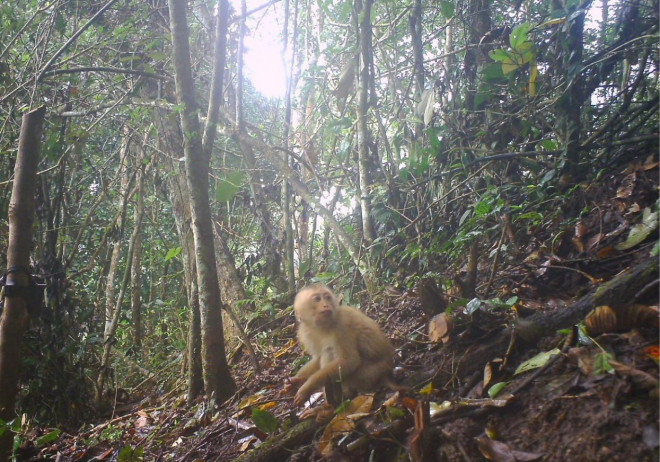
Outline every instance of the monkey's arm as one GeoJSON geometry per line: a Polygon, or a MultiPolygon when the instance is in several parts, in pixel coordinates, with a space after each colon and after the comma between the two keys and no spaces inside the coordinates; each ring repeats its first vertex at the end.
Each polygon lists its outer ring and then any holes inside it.
{"type": "Polygon", "coordinates": [[[360,359],[356,350],[355,354],[344,356],[332,361],[312,374],[300,388],[296,394],[294,401],[294,405],[298,406],[304,403],[312,393],[324,386],[327,380],[338,380],[343,377],[347,377],[353,374],[360,366],[360,359]]]}
{"type": "Polygon", "coordinates": [[[307,363],[296,373],[295,378],[303,380],[308,378],[317,371],[319,370],[320,366],[320,357],[312,357],[312,359],[307,363]]]}

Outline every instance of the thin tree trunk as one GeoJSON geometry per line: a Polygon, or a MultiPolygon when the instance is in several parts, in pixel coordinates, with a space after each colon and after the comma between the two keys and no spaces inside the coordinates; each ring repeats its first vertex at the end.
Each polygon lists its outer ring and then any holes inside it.
{"type": "MultiPolygon", "coordinates": [[[[414,96],[415,101],[421,101],[425,83],[424,72],[423,50],[422,29],[422,4],[421,0],[414,0],[413,8],[409,20],[410,31],[413,53],[414,96]]],[[[423,124],[421,121],[415,124],[415,139],[419,139],[422,134],[423,124]]]]}
{"type": "Polygon", "coordinates": [[[580,156],[580,142],[582,125],[581,121],[584,87],[584,83],[581,73],[584,44],[584,18],[588,7],[591,1],[584,1],[575,9],[566,8],[565,14],[568,19],[568,34],[559,35],[564,82],[564,90],[558,101],[558,118],[561,135],[563,139],[566,159],[562,172],[570,184],[581,181],[585,171],[579,164],[580,156]]]}
{"type": "Polygon", "coordinates": [[[261,371],[257,355],[253,348],[249,338],[245,330],[240,323],[237,313],[241,311],[255,312],[256,308],[251,301],[247,307],[242,307],[241,303],[243,303],[247,300],[247,296],[236,267],[235,261],[231,253],[223,236],[218,232],[215,233],[216,251],[216,258],[219,271],[223,276],[219,279],[225,311],[234,325],[236,334],[244,345],[248,351],[249,356],[257,373],[261,371]]]}
{"type": "Polygon", "coordinates": [[[172,174],[167,175],[168,186],[167,190],[172,207],[179,240],[181,244],[185,286],[190,311],[189,320],[187,348],[186,356],[187,360],[187,380],[188,384],[187,399],[190,404],[204,392],[203,373],[201,357],[201,328],[199,300],[196,271],[194,239],[190,225],[192,214],[190,207],[190,197],[184,171],[175,160],[182,156],[183,144],[183,139],[179,125],[175,122],[177,114],[156,110],[154,114],[154,120],[160,135],[158,139],[159,147],[162,151],[169,154],[167,165],[172,174]]]}
{"type": "Polygon", "coordinates": [[[134,226],[141,231],[137,233],[134,245],[134,253],[131,265],[131,306],[133,330],[133,352],[141,358],[143,332],[142,313],[142,300],[141,296],[142,288],[142,273],[141,269],[142,263],[142,221],[144,213],[144,170],[138,173],[138,180],[136,204],[134,215],[134,226]]]}
{"type": "MultiPolygon", "coordinates": [[[[285,255],[285,270],[287,285],[287,291],[292,296],[295,292],[295,274],[294,255],[295,251],[293,227],[293,222],[294,218],[291,208],[291,191],[288,183],[285,179],[282,184],[281,197],[283,213],[284,229],[285,255]]],[[[285,101],[285,112],[284,131],[283,136],[285,149],[289,148],[289,138],[291,130],[292,104],[292,93],[294,85],[293,80],[293,68],[296,54],[297,8],[297,1],[294,10],[294,34],[292,42],[293,46],[293,50],[291,54],[291,66],[288,70],[287,74],[285,101]]],[[[289,13],[290,5],[289,0],[285,0],[283,35],[283,60],[286,65],[286,59],[288,44],[289,13]]],[[[290,165],[290,156],[285,152],[285,161],[290,165]]],[[[302,249],[298,249],[301,251],[301,261],[302,259],[302,249]]]]}
{"type": "MultiPolygon", "coordinates": [[[[34,220],[36,181],[36,175],[40,152],[42,130],[46,107],[40,107],[24,115],[22,121],[18,153],[14,169],[15,177],[9,207],[9,233],[7,255],[8,270],[17,269],[8,273],[6,280],[4,309],[0,321],[0,418],[7,423],[15,418],[15,403],[20,375],[22,337],[27,327],[29,316],[28,307],[25,291],[29,284],[29,275],[27,271],[32,240],[32,227],[34,220]],[[16,286],[18,290],[7,290],[11,286],[16,286]]],[[[0,437],[0,460],[9,460],[13,444],[13,432],[5,431],[0,437]]]]}
{"type": "MultiPolygon", "coordinates": [[[[130,136],[126,133],[123,139],[123,145],[120,156],[119,176],[121,184],[120,189],[120,193],[121,199],[113,231],[111,241],[114,239],[106,281],[105,298],[104,337],[104,344],[108,342],[110,338],[111,323],[113,318],[116,296],[115,298],[116,280],[121,252],[122,237],[124,232],[126,211],[128,200],[128,192],[130,183],[127,165],[131,140],[130,136]]],[[[97,390],[99,394],[103,390],[97,390]]]]}
{"type": "Polygon", "coordinates": [[[192,224],[195,248],[201,320],[202,360],[205,390],[208,398],[215,398],[219,403],[232,395],[236,388],[227,364],[222,324],[221,303],[216,267],[210,206],[208,188],[209,158],[204,155],[198,118],[191,67],[186,6],[186,0],[169,0],[170,25],[172,37],[177,103],[182,106],[181,123],[184,135],[184,145],[186,176],[191,199],[192,211],[192,224]]]}
{"type": "Polygon", "coordinates": [[[467,49],[464,60],[464,66],[466,77],[466,109],[471,110],[476,109],[475,104],[475,98],[477,93],[478,73],[482,66],[486,63],[491,61],[484,48],[480,46],[481,39],[485,34],[491,30],[490,0],[469,0],[467,7],[468,21],[469,19],[468,44],[472,46],[467,49]]]}
{"type": "Polygon", "coordinates": [[[97,394],[96,399],[98,405],[102,404],[103,395],[110,370],[110,357],[121,313],[121,307],[129,285],[131,278],[132,263],[137,242],[141,233],[141,221],[135,223],[129,244],[126,260],[126,265],[121,284],[119,293],[116,300],[111,319],[106,321],[104,336],[104,342],[99,375],[97,379],[96,388],[97,394]]]}
{"type": "Polygon", "coordinates": [[[371,72],[373,65],[371,11],[374,0],[356,0],[356,13],[359,22],[358,26],[359,48],[360,54],[358,62],[358,96],[357,119],[358,147],[359,181],[359,188],[363,238],[367,245],[374,241],[376,236],[373,224],[371,199],[372,173],[374,169],[374,163],[370,153],[371,134],[368,125],[369,100],[370,88],[373,84],[373,76],[371,72]]]}
{"type": "Polygon", "coordinates": [[[206,124],[204,130],[202,144],[205,158],[210,158],[217,130],[220,109],[224,100],[223,88],[224,78],[224,71],[227,61],[227,52],[226,48],[227,42],[229,11],[229,7],[228,0],[218,0],[218,12],[215,35],[214,68],[207,112],[206,124]]]}

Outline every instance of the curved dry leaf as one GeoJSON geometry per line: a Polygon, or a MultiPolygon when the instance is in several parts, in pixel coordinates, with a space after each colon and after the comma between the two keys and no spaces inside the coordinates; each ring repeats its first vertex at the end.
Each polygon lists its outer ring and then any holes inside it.
{"type": "Polygon", "coordinates": [[[585,324],[590,335],[596,335],[609,332],[626,331],[634,328],[645,327],[658,327],[660,324],[658,307],[638,304],[631,304],[618,307],[612,307],[605,305],[597,307],[589,313],[585,319],[585,324]]]}
{"type": "Polygon", "coordinates": [[[366,416],[372,410],[374,394],[366,394],[360,395],[353,399],[345,409],[334,417],[330,423],[326,427],[318,445],[319,452],[324,456],[328,456],[332,453],[333,447],[332,443],[335,438],[351,431],[355,428],[355,421],[362,417],[366,416]]]}
{"type": "Polygon", "coordinates": [[[493,379],[494,375],[493,366],[491,362],[490,361],[484,366],[483,388],[486,389],[489,387],[493,379]]]}
{"type": "Polygon", "coordinates": [[[453,322],[450,316],[445,313],[440,313],[432,318],[429,323],[428,332],[429,330],[429,337],[432,342],[438,343],[441,341],[446,344],[450,340],[450,336],[453,329],[453,322]]]}
{"type": "Polygon", "coordinates": [[[606,332],[611,332],[615,329],[617,321],[616,313],[610,306],[605,305],[597,307],[589,313],[585,319],[585,324],[590,335],[597,335],[606,332]]]}

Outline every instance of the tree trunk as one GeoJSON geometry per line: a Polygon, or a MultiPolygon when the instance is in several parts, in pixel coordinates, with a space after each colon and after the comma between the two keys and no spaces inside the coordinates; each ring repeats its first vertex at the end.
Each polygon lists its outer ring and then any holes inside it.
{"type": "MultiPolygon", "coordinates": [[[[413,54],[414,95],[415,101],[421,101],[425,83],[423,51],[422,24],[422,0],[414,0],[413,8],[409,18],[409,22],[413,54]]],[[[420,121],[415,124],[415,131],[414,135],[415,139],[419,139],[422,135],[423,123],[420,121]]]]}
{"type": "MultiPolygon", "coordinates": [[[[29,286],[29,275],[27,271],[32,240],[32,226],[34,221],[36,176],[39,159],[42,130],[46,107],[41,107],[24,115],[22,121],[18,153],[14,169],[15,175],[9,209],[9,233],[7,255],[8,272],[6,280],[4,309],[0,318],[0,418],[7,423],[15,418],[15,403],[20,375],[22,337],[27,327],[29,317],[28,308],[37,308],[28,306],[25,292],[29,286]],[[18,288],[13,290],[8,290],[10,286],[18,288]]],[[[9,460],[13,444],[13,433],[7,429],[0,437],[0,460],[9,460]]]]}
{"type": "Polygon", "coordinates": [[[484,48],[480,45],[482,37],[492,29],[489,0],[469,0],[467,7],[467,12],[469,19],[468,48],[465,55],[464,62],[467,89],[466,94],[466,108],[469,110],[475,110],[475,99],[478,89],[477,90],[478,81],[477,77],[479,71],[484,64],[491,62],[484,48]]]}
{"type": "Polygon", "coordinates": [[[373,224],[371,195],[372,175],[375,166],[370,152],[371,134],[368,126],[369,96],[370,88],[373,84],[373,76],[371,72],[373,65],[371,11],[374,0],[357,0],[355,8],[359,23],[358,30],[360,57],[358,61],[358,96],[357,119],[358,147],[359,181],[359,188],[363,238],[367,246],[375,240],[376,236],[373,224]]]}
{"type": "MultiPolygon", "coordinates": [[[[115,296],[117,276],[121,254],[121,247],[124,233],[126,212],[131,181],[129,175],[127,164],[130,151],[131,136],[126,132],[122,141],[123,145],[120,156],[119,175],[121,179],[120,193],[121,199],[112,237],[114,241],[112,248],[106,281],[105,297],[104,320],[103,350],[100,367],[100,371],[96,383],[96,403],[98,407],[102,404],[103,394],[109,372],[110,353],[116,328],[114,321],[119,315],[115,310],[120,309],[122,300],[115,296]]],[[[127,269],[130,269],[130,260],[127,260],[127,269]]]]}
{"type": "MultiPolygon", "coordinates": [[[[133,258],[131,262],[131,306],[133,330],[133,343],[132,347],[134,352],[138,357],[142,357],[142,339],[143,335],[142,314],[142,300],[141,296],[142,288],[142,273],[141,269],[142,263],[142,232],[138,232],[135,239],[133,258]]],[[[138,181],[136,203],[134,215],[134,226],[138,229],[142,230],[142,221],[144,213],[144,170],[138,173],[138,181]]]]}
{"type": "Polygon", "coordinates": [[[216,268],[212,225],[208,189],[209,158],[204,155],[198,118],[192,73],[189,44],[189,35],[185,0],[169,0],[170,23],[172,38],[177,102],[183,109],[181,115],[181,123],[184,136],[184,149],[187,184],[191,197],[193,234],[194,238],[201,321],[202,353],[202,361],[205,390],[208,398],[214,398],[219,402],[224,401],[234,393],[236,386],[230,374],[226,358],[222,322],[220,294],[216,268]]]}
{"type": "Polygon", "coordinates": [[[226,313],[234,325],[234,331],[244,345],[247,350],[256,372],[259,373],[261,370],[257,355],[253,348],[249,338],[246,332],[243,328],[237,315],[240,311],[256,312],[256,307],[250,302],[246,310],[240,305],[247,300],[247,296],[236,267],[235,261],[223,236],[218,232],[216,232],[216,258],[218,267],[223,276],[219,279],[219,283],[222,290],[224,307],[226,313]]]}
{"type": "Polygon", "coordinates": [[[581,181],[585,171],[579,164],[580,143],[582,123],[581,125],[584,84],[581,74],[584,43],[583,37],[584,33],[584,20],[586,9],[592,1],[584,1],[575,9],[566,7],[565,12],[567,19],[568,34],[563,33],[558,35],[564,83],[564,90],[558,101],[557,107],[558,111],[557,117],[559,122],[560,134],[563,139],[565,154],[565,163],[561,173],[568,179],[570,184],[581,181]]]}
{"type": "MultiPolygon", "coordinates": [[[[295,250],[293,226],[294,215],[292,212],[291,189],[287,181],[283,181],[281,193],[282,208],[283,212],[285,253],[285,272],[287,284],[287,290],[290,296],[295,293],[295,250]]],[[[289,138],[291,130],[292,114],[292,94],[294,87],[294,82],[293,69],[296,55],[297,23],[297,1],[294,10],[294,33],[292,42],[291,65],[287,73],[287,85],[285,97],[285,114],[283,140],[284,140],[284,147],[287,151],[290,145],[289,138]]],[[[288,37],[290,5],[289,0],[285,0],[283,35],[283,55],[285,63],[286,59],[289,38],[288,37]]],[[[289,154],[285,151],[285,159],[287,165],[291,165],[289,154]]],[[[299,247],[300,255],[299,261],[303,261],[303,249],[299,247]]],[[[303,210],[305,206],[303,203],[303,210]]]]}
{"type": "Polygon", "coordinates": [[[136,222],[134,226],[132,234],[129,243],[126,260],[126,265],[121,284],[119,293],[116,300],[111,319],[106,321],[104,336],[104,341],[99,374],[97,381],[97,405],[102,404],[106,382],[110,369],[110,357],[113,344],[114,346],[116,333],[119,323],[122,303],[127,291],[131,278],[132,261],[133,261],[136,244],[141,232],[140,222],[136,222]]]}

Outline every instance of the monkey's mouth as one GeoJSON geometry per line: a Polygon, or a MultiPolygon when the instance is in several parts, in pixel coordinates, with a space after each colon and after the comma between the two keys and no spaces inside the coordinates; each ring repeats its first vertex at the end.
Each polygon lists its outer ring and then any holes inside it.
{"type": "Polygon", "coordinates": [[[332,310],[323,310],[325,311],[320,311],[318,314],[318,316],[324,318],[328,318],[332,317],[332,310]]]}

